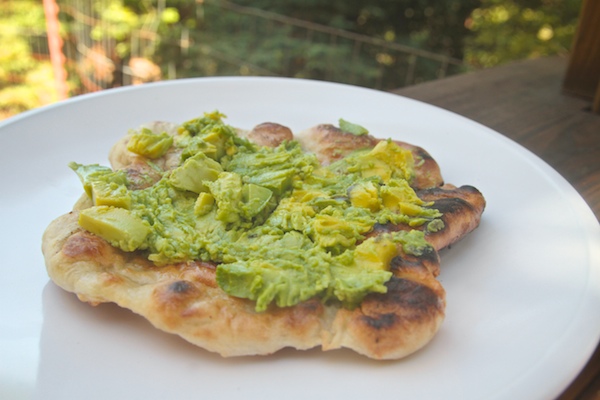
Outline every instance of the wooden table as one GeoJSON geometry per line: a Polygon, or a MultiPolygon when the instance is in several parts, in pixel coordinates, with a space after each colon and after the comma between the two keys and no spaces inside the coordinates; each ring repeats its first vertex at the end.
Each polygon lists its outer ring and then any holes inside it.
{"type": "MultiPolygon", "coordinates": [[[[561,89],[568,62],[566,58],[552,57],[533,60],[520,61],[493,68],[452,77],[395,90],[393,93],[426,102],[457,113],[489,127],[519,143],[543,159],[569,181],[587,202],[600,220],[600,115],[592,113],[589,101],[563,94],[561,89]]],[[[581,373],[559,399],[600,400],[600,346],[581,373]]]]}

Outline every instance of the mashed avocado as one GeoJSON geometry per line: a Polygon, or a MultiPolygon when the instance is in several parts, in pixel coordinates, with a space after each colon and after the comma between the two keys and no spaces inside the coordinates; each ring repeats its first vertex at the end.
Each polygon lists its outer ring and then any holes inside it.
{"type": "MultiPolygon", "coordinates": [[[[223,114],[213,112],[182,124],[175,135],[156,134],[146,130],[131,133],[130,150],[151,159],[162,156],[175,145],[181,152],[180,165],[174,169],[162,171],[162,178],[146,189],[132,189],[124,172],[97,165],[69,164],[81,180],[84,188],[94,205],[80,213],[80,225],[124,251],[141,251],[157,265],[194,260],[217,262],[217,284],[230,295],[256,301],[256,311],[264,311],[271,303],[284,308],[316,296],[326,301],[337,301],[348,307],[355,307],[369,293],[386,291],[385,283],[392,277],[388,266],[400,247],[409,254],[421,255],[429,246],[420,230],[396,232],[364,240],[375,224],[400,223],[434,229],[441,229],[440,213],[417,197],[410,184],[414,176],[412,153],[389,141],[381,141],[375,148],[357,152],[327,167],[321,167],[314,155],[304,153],[297,142],[285,142],[276,148],[260,147],[236,135],[235,129],[223,123],[223,114]]],[[[358,129],[344,121],[345,126],[358,129]]]]}

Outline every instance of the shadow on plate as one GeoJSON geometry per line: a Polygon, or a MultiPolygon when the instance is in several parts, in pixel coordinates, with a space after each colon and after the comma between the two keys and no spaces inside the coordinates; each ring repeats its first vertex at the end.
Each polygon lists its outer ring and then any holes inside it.
{"type": "MultiPolygon", "coordinates": [[[[43,291],[43,325],[41,337],[36,397],[46,399],[83,397],[104,398],[134,394],[137,399],[143,393],[151,399],[169,394],[169,388],[177,388],[177,394],[198,394],[199,389],[204,394],[229,392],[242,390],[246,393],[268,384],[288,367],[292,370],[308,370],[315,375],[314,379],[327,379],[323,372],[334,369],[380,369],[395,364],[371,360],[347,350],[323,352],[318,348],[305,351],[285,349],[268,356],[224,358],[195,346],[176,336],[158,330],[142,317],[111,303],[106,303],[93,307],[78,300],[76,296],[61,289],[50,281],[43,291]]],[[[283,383],[288,378],[290,385],[301,384],[296,378],[282,376],[283,383]]]]}

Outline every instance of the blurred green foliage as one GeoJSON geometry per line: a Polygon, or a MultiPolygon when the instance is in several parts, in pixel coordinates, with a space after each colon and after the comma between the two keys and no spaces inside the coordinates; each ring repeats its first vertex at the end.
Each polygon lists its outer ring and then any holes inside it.
{"type": "MultiPolygon", "coordinates": [[[[467,68],[491,67],[512,60],[567,53],[573,39],[582,0],[374,0],[368,3],[354,0],[233,0],[56,0],[61,8],[60,18],[72,94],[137,82],[130,75],[142,74],[141,81],[199,76],[230,75],[275,75],[338,81],[382,89],[387,89],[461,72],[467,68]],[[402,45],[463,61],[464,65],[441,65],[439,60],[398,50],[402,45]],[[352,35],[371,38],[372,42],[357,42],[352,35]]],[[[46,42],[44,12],[40,0],[0,0],[0,119],[56,100],[46,42]]]]}
{"type": "Polygon", "coordinates": [[[466,27],[470,30],[470,34],[466,37],[464,58],[467,63],[479,67],[490,67],[511,60],[531,58],[556,54],[567,54],[574,37],[582,0],[486,0],[481,2],[481,6],[473,10],[465,23],[466,27]]]}
{"type": "Polygon", "coordinates": [[[34,57],[34,50],[45,46],[45,26],[44,13],[39,1],[31,0],[20,0],[18,1],[1,1],[0,6],[0,119],[46,104],[56,101],[56,96],[51,66],[47,60],[40,60],[34,57]]]}

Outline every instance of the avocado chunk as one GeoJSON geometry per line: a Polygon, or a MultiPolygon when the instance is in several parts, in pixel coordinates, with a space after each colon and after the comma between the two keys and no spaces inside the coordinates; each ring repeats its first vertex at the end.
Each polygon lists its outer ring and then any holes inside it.
{"type": "Polygon", "coordinates": [[[225,135],[222,129],[216,127],[215,129],[201,136],[202,140],[207,143],[213,148],[215,149],[215,159],[219,159],[224,156],[227,152],[227,142],[228,136],[225,135]]]}
{"type": "Polygon", "coordinates": [[[78,176],[87,195],[91,198],[93,198],[93,194],[92,183],[98,181],[115,183],[119,185],[126,185],[127,181],[126,174],[122,171],[114,171],[108,167],[96,164],[84,165],[74,162],[67,164],[78,176]]]}
{"type": "Polygon", "coordinates": [[[208,183],[209,191],[214,197],[217,208],[217,219],[227,223],[235,223],[245,221],[250,221],[262,212],[270,212],[276,203],[272,202],[273,196],[273,192],[265,187],[253,184],[244,184],[240,175],[232,172],[222,172],[216,181],[208,183]]]}
{"type": "Polygon", "coordinates": [[[404,179],[411,182],[414,176],[414,159],[410,151],[399,146],[391,140],[385,140],[379,142],[373,149],[359,151],[339,161],[334,167],[339,172],[344,172],[355,173],[364,178],[379,178],[383,183],[387,183],[390,179],[395,178],[404,179]]]}
{"type": "Polygon", "coordinates": [[[352,186],[349,190],[349,196],[351,203],[354,207],[359,207],[366,208],[374,212],[378,211],[381,207],[381,201],[379,195],[377,186],[370,181],[363,181],[365,182],[360,182],[352,186]]]}
{"type": "Polygon", "coordinates": [[[391,277],[392,273],[386,270],[362,268],[355,265],[350,266],[339,264],[334,264],[331,268],[332,280],[333,284],[328,289],[327,298],[337,298],[347,308],[352,309],[359,305],[366,295],[370,293],[387,293],[387,288],[385,284],[391,277]]]}
{"type": "MultiPolygon", "coordinates": [[[[404,180],[393,179],[387,185],[383,185],[380,189],[381,199],[382,197],[383,206],[392,210],[397,211],[399,210],[402,204],[413,204],[417,206],[425,204],[416,194],[413,188],[404,180]]],[[[414,213],[407,213],[407,215],[417,215],[414,213]]]]}
{"type": "Polygon", "coordinates": [[[114,246],[119,248],[124,251],[130,252],[142,247],[151,231],[150,227],[141,219],[137,217],[125,209],[116,207],[106,206],[95,206],[80,211],[79,220],[79,224],[85,229],[101,237],[106,240],[114,246]]]}
{"type": "Polygon", "coordinates": [[[239,175],[231,172],[222,172],[215,181],[206,183],[210,191],[214,197],[217,208],[216,218],[226,223],[234,223],[241,221],[241,210],[240,206],[242,202],[242,180],[239,175]]]}
{"type": "MultiPolygon", "coordinates": [[[[429,208],[432,204],[425,202],[418,197],[413,189],[409,185],[407,181],[398,179],[392,179],[387,185],[383,185],[380,189],[380,193],[384,207],[398,214],[410,217],[407,223],[412,227],[419,226],[433,219],[443,216],[437,209],[429,208]]],[[[432,230],[436,227],[440,227],[439,223],[432,225],[432,230]]]]}
{"type": "Polygon", "coordinates": [[[353,134],[359,136],[366,135],[370,132],[367,129],[360,125],[353,123],[350,122],[341,118],[339,120],[339,127],[342,131],[353,134]]]}
{"type": "Polygon", "coordinates": [[[197,216],[202,216],[208,214],[212,210],[214,203],[214,198],[211,193],[203,192],[199,194],[199,195],[195,203],[194,208],[194,214],[197,216]]]}
{"type": "Polygon", "coordinates": [[[152,159],[158,158],[164,155],[170,148],[173,144],[173,137],[165,132],[158,134],[153,132],[147,128],[142,128],[141,130],[132,134],[127,145],[128,150],[142,156],[152,159]]]}
{"type": "Polygon", "coordinates": [[[315,244],[325,249],[333,254],[339,254],[348,248],[353,248],[358,241],[363,239],[362,235],[370,230],[374,223],[368,216],[368,211],[363,210],[356,208],[348,208],[344,210],[340,210],[328,208],[315,215],[311,222],[310,226],[305,232],[311,237],[315,244]]]}
{"type": "MultiPolygon", "coordinates": [[[[180,138],[183,138],[182,142],[184,143],[191,137],[197,137],[203,142],[209,145],[212,153],[214,150],[214,155],[207,153],[212,159],[219,160],[226,155],[231,155],[237,151],[234,141],[236,134],[235,129],[230,126],[225,124],[222,120],[225,116],[217,111],[209,113],[206,113],[201,117],[185,122],[180,129],[180,138]]],[[[196,144],[200,144],[199,140],[196,144]]]]}
{"type": "Polygon", "coordinates": [[[215,181],[223,170],[220,164],[208,157],[203,153],[198,153],[187,159],[183,165],[173,170],[169,179],[171,184],[178,189],[190,191],[195,193],[199,193],[209,191],[205,183],[215,181]]]}
{"type": "Polygon", "coordinates": [[[366,239],[354,249],[354,260],[356,264],[362,268],[376,270],[389,270],[391,261],[398,253],[397,245],[394,242],[389,236],[384,235],[366,239]]]}
{"type": "Polygon", "coordinates": [[[257,185],[262,186],[270,190],[277,195],[280,196],[292,187],[293,178],[296,172],[292,167],[288,169],[273,171],[266,171],[253,177],[248,178],[248,181],[257,185]]]}
{"type": "Polygon", "coordinates": [[[246,218],[251,219],[265,209],[273,195],[272,191],[264,187],[252,183],[243,185],[242,192],[243,210],[246,218]]]}
{"type": "Polygon", "coordinates": [[[182,162],[193,156],[199,153],[203,153],[208,157],[214,160],[217,160],[217,147],[213,144],[207,142],[198,136],[194,136],[189,138],[185,141],[185,146],[181,154],[182,162]]]}
{"type": "Polygon", "coordinates": [[[324,214],[317,214],[312,223],[313,240],[320,246],[326,249],[342,248],[353,247],[359,237],[354,227],[349,221],[345,220],[340,216],[336,216],[324,214]]]}
{"type": "Polygon", "coordinates": [[[303,202],[293,200],[292,198],[284,198],[270,215],[265,225],[280,229],[286,232],[294,230],[302,232],[309,227],[311,220],[316,214],[313,207],[303,202]]]}
{"type": "Polygon", "coordinates": [[[421,256],[426,253],[433,250],[432,245],[425,240],[425,233],[419,230],[412,230],[408,231],[402,231],[396,232],[392,234],[394,240],[402,246],[402,248],[405,253],[417,256],[421,256]]]}
{"type": "Polygon", "coordinates": [[[125,185],[114,183],[116,182],[95,181],[91,183],[92,199],[94,205],[99,206],[101,205],[118,207],[128,209],[130,208],[132,199],[129,191],[125,185]]]}

